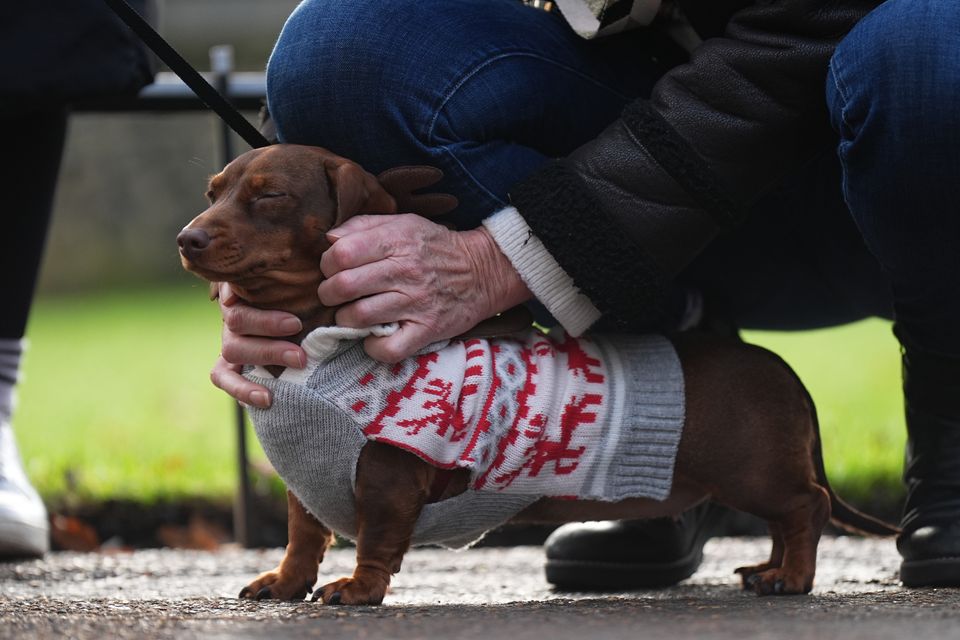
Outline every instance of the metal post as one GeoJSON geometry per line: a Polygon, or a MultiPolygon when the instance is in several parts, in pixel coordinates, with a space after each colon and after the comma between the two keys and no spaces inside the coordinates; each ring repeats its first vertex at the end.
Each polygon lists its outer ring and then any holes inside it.
{"type": "Polygon", "coordinates": [[[233,523],[235,535],[235,539],[242,547],[247,548],[254,546],[254,541],[251,534],[254,529],[252,521],[253,517],[252,491],[250,481],[246,442],[246,424],[244,407],[238,402],[235,403],[236,425],[236,450],[238,477],[238,485],[234,500],[233,515],[233,523]]]}
{"type": "MultiPolygon", "coordinates": [[[[233,47],[229,45],[219,45],[211,47],[209,51],[210,63],[215,87],[229,102],[229,76],[233,72],[234,56],[233,47]]],[[[218,171],[234,157],[231,130],[224,119],[218,118],[219,139],[221,152],[219,159],[218,171]]]]}
{"type": "MultiPolygon", "coordinates": [[[[237,402],[235,408],[236,440],[236,457],[238,476],[238,485],[234,500],[233,517],[234,537],[241,546],[248,548],[252,546],[251,532],[255,530],[252,525],[253,508],[246,440],[246,424],[244,408],[237,402]]],[[[209,52],[211,70],[213,75],[214,85],[221,95],[229,100],[229,81],[233,68],[233,47],[229,45],[219,45],[211,48],[209,52]]],[[[223,119],[218,118],[217,131],[218,153],[216,170],[218,171],[234,158],[234,153],[231,129],[223,119]]]]}

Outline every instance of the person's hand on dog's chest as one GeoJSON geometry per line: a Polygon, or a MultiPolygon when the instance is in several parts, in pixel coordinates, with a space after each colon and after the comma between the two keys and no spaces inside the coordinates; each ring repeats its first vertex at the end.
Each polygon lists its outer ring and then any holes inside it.
{"type": "Polygon", "coordinates": [[[397,362],[430,343],[461,334],[483,320],[531,298],[530,292],[485,229],[456,232],[416,215],[382,216],[363,215],[352,218],[327,234],[333,245],[321,258],[321,268],[326,278],[317,289],[321,302],[328,306],[344,305],[337,311],[336,320],[339,326],[360,327],[399,321],[401,329],[391,336],[366,338],[365,349],[371,357],[384,362],[397,362]]]}

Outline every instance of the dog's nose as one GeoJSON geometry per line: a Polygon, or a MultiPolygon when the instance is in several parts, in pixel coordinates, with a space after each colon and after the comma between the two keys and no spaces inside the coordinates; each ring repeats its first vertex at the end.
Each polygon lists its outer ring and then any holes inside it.
{"type": "Polygon", "coordinates": [[[177,243],[182,253],[189,258],[194,257],[210,245],[210,238],[206,231],[199,229],[185,228],[177,235],[177,243]]]}

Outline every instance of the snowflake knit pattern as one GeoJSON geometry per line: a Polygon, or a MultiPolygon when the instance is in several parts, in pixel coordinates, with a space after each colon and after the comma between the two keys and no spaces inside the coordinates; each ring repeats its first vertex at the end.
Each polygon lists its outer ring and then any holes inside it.
{"type": "Polygon", "coordinates": [[[356,536],[353,496],[357,458],[364,443],[372,440],[403,448],[440,469],[466,468],[471,472],[468,492],[425,507],[417,524],[413,542],[460,546],[471,543],[541,497],[615,501],[635,496],[663,500],[669,495],[684,413],[682,370],[672,345],[661,336],[572,338],[557,330],[548,335],[533,330],[519,338],[477,339],[439,343],[393,366],[367,358],[358,339],[373,332],[389,333],[389,326],[366,330],[329,327],[315,330],[302,342],[309,361],[306,370],[286,370],[277,380],[257,367],[247,377],[272,389],[276,400],[270,410],[251,409],[257,433],[272,464],[304,506],[329,527],[348,537],[356,536]]]}

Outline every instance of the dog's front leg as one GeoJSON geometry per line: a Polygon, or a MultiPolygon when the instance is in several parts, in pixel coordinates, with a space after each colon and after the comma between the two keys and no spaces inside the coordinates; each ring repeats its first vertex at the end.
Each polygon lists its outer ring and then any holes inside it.
{"type": "Polygon", "coordinates": [[[326,604],[373,605],[381,603],[388,589],[392,575],[400,570],[402,559],[410,544],[412,535],[421,510],[427,499],[435,470],[415,455],[390,446],[371,442],[365,446],[358,462],[355,492],[358,530],[357,549],[357,565],[352,576],[324,585],[315,592],[313,598],[326,604]]]}
{"type": "Polygon", "coordinates": [[[317,579],[318,567],[322,561],[326,550],[333,540],[333,534],[329,529],[310,514],[306,510],[293,493],[288,490],[288,544],[283,558],[276,569],[261,574],[240,592],[239,598],[253,599],[302,600],[311,590],[317,579]]]}

